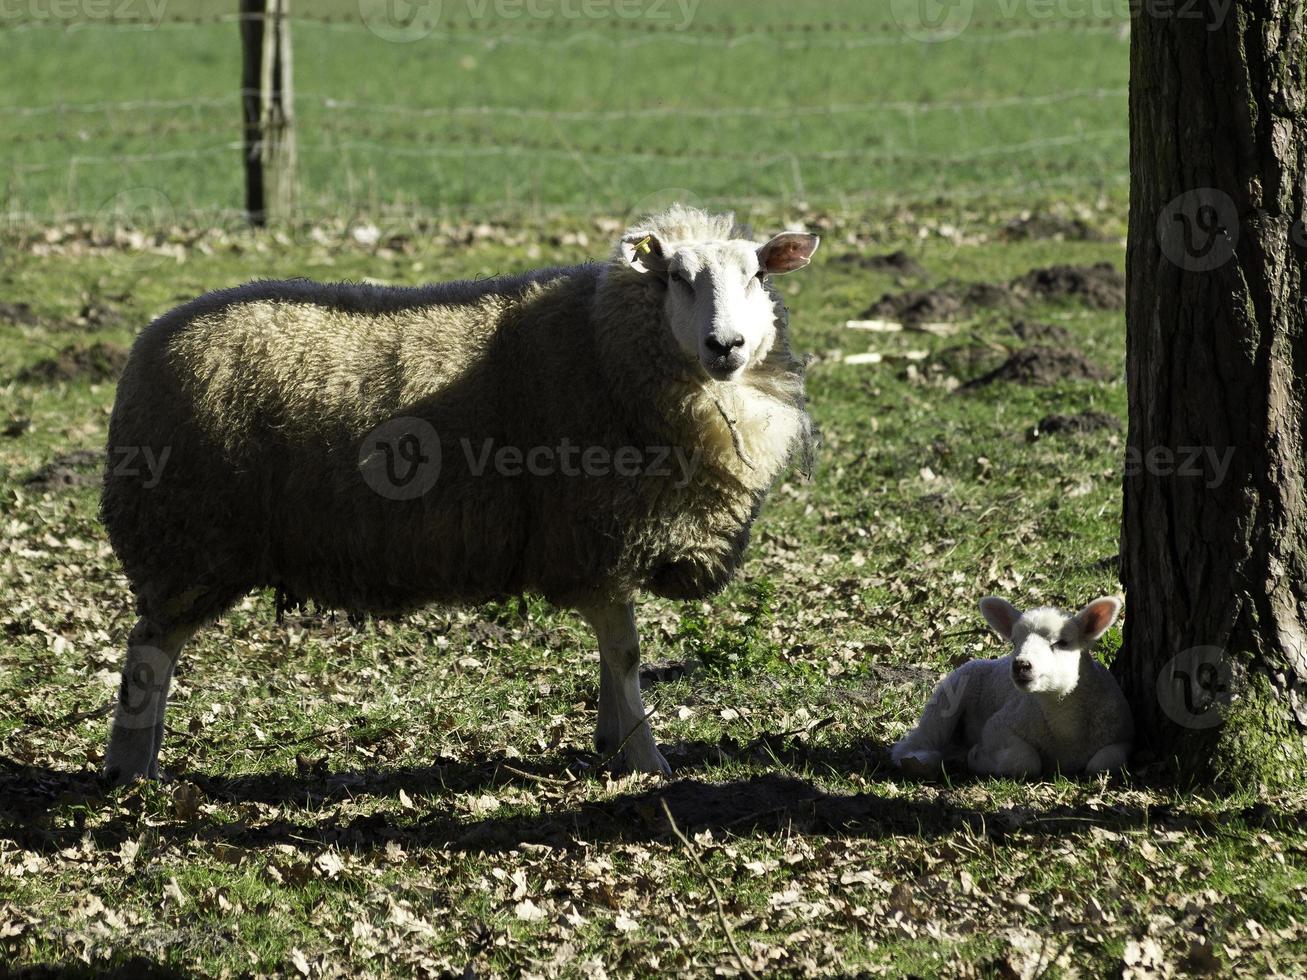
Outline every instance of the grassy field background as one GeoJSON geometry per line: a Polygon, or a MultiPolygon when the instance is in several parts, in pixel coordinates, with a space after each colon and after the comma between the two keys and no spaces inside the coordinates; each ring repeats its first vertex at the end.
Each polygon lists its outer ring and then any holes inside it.
{"type": "Polygon", "coordinates": [[[148,976],[552,976],[739,975],[781,975],[1046,976],[1299,975],[1307,966],[1307,802],[1301,794],[1180,792],[1152,780],[1146,757],[1122,780],[905,782],[888,766],[887,748],[913,721],[934,679],[963,658],[1000,654],[974,608],[981,594],[1069,606],[1115,590],[1125,403],[1122,290],[1127,42],[1119,21],[997,1],[976,3],[971,27],[954,40],[919,43],[897,28],[891,4],[704,3],[686,31],[489,17],[482,25],[447,1],[443,29],[408,45],[377,40],[350,4],[322,4],[295,32],[303,165],[302,221],[266,235],[239,228],[235,28],[223,6],[170,1],[163,26],[0,19],[0,112],[8,220],[0,255],[0,973],[148,976]],[[654,728],[677,774],[670,780],[611,775],[591,750],[598,657],[580,621],[530,599],[354,627],[326,612],[275,623],[271,595],[253,596],[188,646],[173,693],[161,783],[108,791],[95,782],[131,599],[96,517],[100,456],[122,352],[150,318],[197,293],[258,277],[366,278],[395,284],[485,275],[602,256],[625,215],[674,194],[734,206],[767,229],[801,221],[827,239],[814,267],[784,281],[798,349],[812,353],[809,399],[824,440],[812,482],[790,475],[769,500],[743,577],[712,604],[647,602],[640,609],[654,728]],[[945,325],[878,334],[845,326],[870,317],[945,325]],[[93,160],[177,151],[164,161],[93,160]]]}
{"type": "MultiPolygon", "coordinates": [[[[1036,193],[1070,187],[1084,196],[1119,188],[1126,168],[1127,21],[1122,3],[1041,5],[977,0],[966,30],[953,38],[924,44],[900,28],[904,3],[695,0],[647,0],[576,0],[462,0],[411,6],[440,14],[433,32],[408,43],[390,42],[369,28],[358,3],[328,0],[292,8],[302,209],[308,217],[379,211],[519,214],[524,211],[624,214],[669,187],[734,208],[782,202],[866,207],[923,199],[965,200],[978,194],[1020,203],[1036,193]],[[607,16],[565,16],[591,8],[607,16]],[[618,16],[632,1],[639,17],[618,16]]],[[[118,0],[127,24],[89,16],[0,18],[0,114],[9,137],[0,147],[9,213],[44,217],[155,209],[163,215],[240,209],[240,47],[230,5],[168,0],[156,18],[146,0],[118,0]]]]}

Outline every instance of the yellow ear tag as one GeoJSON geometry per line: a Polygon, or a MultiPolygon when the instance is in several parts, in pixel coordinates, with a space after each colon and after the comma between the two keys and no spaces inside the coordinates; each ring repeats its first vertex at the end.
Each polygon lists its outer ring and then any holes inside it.
{"type": "Polygon", "coordinates": [[[652,251],[651,240],[652,242],[652,236],[647,236],[635,245],[635,251],[642,255],[649,255],[652,251]]]}

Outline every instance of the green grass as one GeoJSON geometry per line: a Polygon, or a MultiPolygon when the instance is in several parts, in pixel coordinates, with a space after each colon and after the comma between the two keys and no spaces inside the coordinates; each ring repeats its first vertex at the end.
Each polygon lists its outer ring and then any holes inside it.
{"type": "MultiPolygon", "coordinates": [[[[725,917],[753,969],[762,975],[1028,973],[1105,975],[1156,955],[1178,970],[1211,954],[1233,975],[1291,974],[1307,963],[1307,850],[1301,796],[1179,795],[1140,776],[1122,781],[904,783],[887,765],[885,749],[913,721],[931,682],[958,658],[997,653],[973,606],[982,593],[1070,605],[1115,588],[1121,450],[1120,434],[1029,436],[1043,415],[1096,409],[1124,416],[1122,313],[1061,304],[1023,309],[1019,316],[1064,326],[1075,346],[1114,380],[957,391],[932,364],[960,342],[1016,347],[1011,311],[972,311],[955,336],[857,333],[843,326],[885,292],[957,281],[1002,282],[1050,262],[1121,264],[1120,213],[1110,202],[1097,209],[1061,204],[1047,213],[1083,216],[1105,241],[1005,241],[1001,207],[833,220],[819,264],[785,282],[799,349],[813,351],[810,402],[824,441],[812,483],[789,477],[770,499],[742,578],[712,604],[643,603],[640,615],[647,659],[660,668],[646,693],[675,781],[607,777],[588,748],[597,688],[597,657],[580,621],[531,599],[466,610],[437,609],[358,630],[326,615],[273,622],[270,595],[253,596],[188,646],[175,690],[164,757],[174,782],[105,793],[91,779],[103,749],[107,706],[130,613],[129,596],[96,520],[94,487],[34,489],[25,478],[56,457],[103,444],[112,383],[3,383],[0,420],[31,419],[30,429],[0,440],[0,953],[11,965],[180,970],[210,975],[459,974],[578,974],[596,963],[615,976],[735,967],[704,876],[669,832],[659,800],[667,801],[723,895],[725,917]],[[839,260],[906,247],[926,272],[906,281],[839,260]],[[890,356],[879,366],[844,365],[842,355],[875,348],[890,356]],[[959,234],[917,236],[947,218],[959,234]]],[[[0,273],[0,291],[30,301],[39,323],[0,323],[0,380],[70,344],[127,343],[141,324],[182,297],[263,274],[407,281],[504,271],[588,254],[543,225],[513,244],[414,240],[387,248],[215,235],[175,259],[64,242],[53,257],[14,247],[0,273]],[[88,305],[102,310],[96,328],[78,321],[88,305]]]]}
{"type": "MultiPolygon", "coordinates": [[[[1078,6],[1046,17],[1034,5],[978,0],[972,26],[954,39],[921,44],[896,26],[890,4],[847,0],[807,6],[776,0],[702,0],[684,31],[651,2],[641,4],[642,17],[571,18],[557,11],[580,9],[580,0],[532,2],[553,17],[517,17],[512,7],[446,0],[440,28],[415,43],[390,43],[367,29],[356,2],[334,1],[295,9],[331,22],[297,21],[294,36],[301,211],[308,216],[424,212],[479,216],[523,211],[626,214],[669,192],[742,209],[782,201],[857,207],[981,194],[1021,203],[1035,187],[1077,187],[1084,197],[1119,187],[1127,166],[1126,100],[1128,42],[1122,4],[1102,5],[1110,16],[1077,16],[1078,6]]],[[[5,177],[4,210],[16,216],[80,215],[110,224],[131,216],[180,221],[202,211],[210,223],[241,207],[239,47],[235,24],[184,22],[229,13],[229,6],[176,0],[157,29],[107,24],[100,17],[0,19],[0,114],[8,138],[0,148],[5,177]]],[[[129,13],[144,14],[144,0],[130,0],[129,13]]]]}
{"type": "MultiPolygon", "coordinates": [[[[890,3],[705,0],[684,32],[641,21],[471,18],[471,0],[445,0],[442,28],[414,44],[385,43],[364,28],[353,0],[297,8],[333,21],[295,24],[301,216],[269,236],[240,228],[236,26],[59,24],[24,4],[28,24],[0,18],[0,148],[7,227],[0,231],[0,704],[0,969],[159,975],[704,975],[738,969],[704,875],[666,825],[664,800],[723,896],[722,915],[758,975],[1101,976],[1161,971],[1295,975],[1307,967],[1307,840],[1300,794],[1177,794],[1140,773],[1118,781],[908,783],[889,767],[885,749],[913,722],[933,680],[960,659],[1000,652],[974,608],[983,593],[1068,605],[1117,589],[1122,433],[1033,435],[1044,416],[1094,410],[1125,418],[1123,313],[1063,303],[967,312],[953,337],[846,330],[884,292],[1011,279],[1039,266],[1123,262],[1127,47],[1119,23],[1000,0],[977,0],[973,25],[957,39],[918,44],[892,24],[890,3]],[[330,614],[274,619],[271,595],[252,596],[188,645],[174,690],[163,762],[173,781],[106,792],[95,782],[131,599],[96,518],[95,471],[68,454],[103,447],[113,380],[14,381],[26,367],[97,341],[126,346],[149,319],[194,294],[258,277],[368,278],[399,283],[486,275],[601,256],[623,217],[671,196],[731,206],[766,230],[799,221],[826,236],[815,266],[784,281],[798,349],[811,352],[809,403],[824,440],[811,483],[791,474],[769,499],[741,579],[712,603],[645,602],[639,609],[656,733],[677,772],[674,781],[610,777],[591,750],[598,658],[582,623],[531,598],[354,627],[330,614]],[[1003,358],[1016,316],[1057,325],[1108,380],[954,390],[968,357],[1003,358]],[[1007,223],[1030,216],[1087,223],[1095,236],[1013,238],[1007,223]],[[905,277],[845,261],[905,249],[926,271],[905,277]],[[28,479],[54,462],[82,484],[40,487],[28,479]],[[845,354],[882,352],[881,365],[846,365],[845,354]],[[381,229],[375,247],[351,234],[372,221],[381,229]]],[[[234,5],[170,0],[166,19],[213,19],[234,5]]]]}

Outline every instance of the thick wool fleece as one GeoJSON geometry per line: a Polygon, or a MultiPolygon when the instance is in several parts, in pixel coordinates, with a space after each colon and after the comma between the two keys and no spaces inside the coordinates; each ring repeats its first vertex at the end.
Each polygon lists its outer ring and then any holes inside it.
{"type": "MultiPolygon", "coordinates": [[[[618,255],[607,264],[541,270],[524,276],[408,289],[299,281],[254,283],[201,297],[162,316],[141,332],[122,377],[110,425],[102,517],[137,596],[140,614],[161,623],[198,623],[219,614],[252,588],[274,586],[289,594],[357,612],[392,614],[432,601],[476,601],[533,591],[563,606],[630,598],[641,589],[679,599],[720,590],[736,572],[765,493],[796,450],[809,443],[801,366],[789,352],[785,309],[774,293],[778,337],[766,359],[733,384],[714,383],[676,344],[662,312],[666,282],[630,269],[618,255]],[[433,487],[413,500],[394,500],[371,489],[359,469],[360,445],[379,424],[395,418],[421,418],[439,434],[442,469],[433,487]],[[475,472],[485,449],[556,447],[596,447],[612,459],[625,446],[642,453],[639,475],[576,475],[556,466],[544,475],[475,472]],[[157,483],[116,463],[146,447],[165,463],[157,483]],[[696,460],[689,482],[672,460],[696,460]],[[667,465],[648,470],[665,449],[667,465]]],[[[729,221],[680,208],[647,224],[668,242],[708,240],[733,232],[729,221]]]]}

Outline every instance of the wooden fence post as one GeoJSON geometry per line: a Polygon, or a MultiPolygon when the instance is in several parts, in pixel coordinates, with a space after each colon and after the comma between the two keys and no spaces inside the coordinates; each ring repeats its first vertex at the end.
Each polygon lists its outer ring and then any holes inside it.
{"type": "Polygon", "coordinates": [[[246,210],[252,225],[265,226],[271,220],[286,220],[294,207],[296,151],[293,117],[292,58],[290,37],[289,0],[240,0],[240,23],[242,46],[242,104],[244,123],[246,210]]]}

